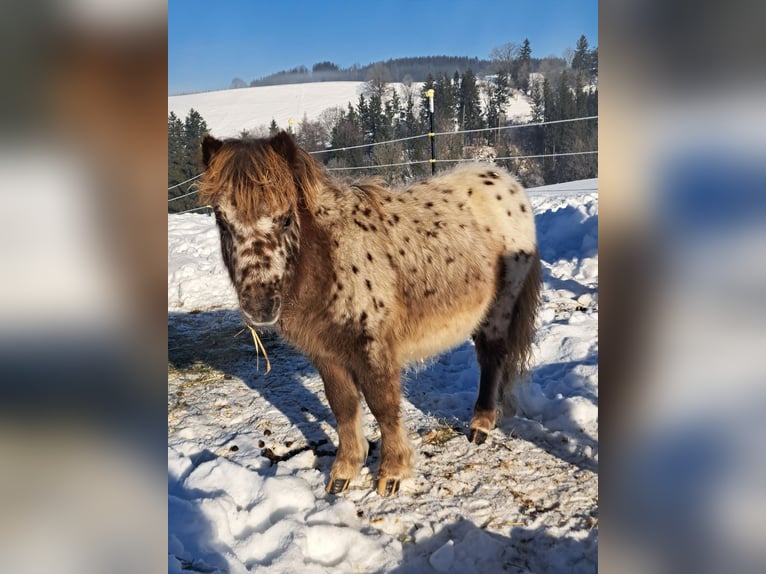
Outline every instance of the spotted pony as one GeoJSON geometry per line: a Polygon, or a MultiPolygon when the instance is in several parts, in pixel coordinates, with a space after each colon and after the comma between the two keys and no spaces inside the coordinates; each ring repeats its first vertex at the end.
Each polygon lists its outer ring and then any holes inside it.
{"type": "Polygon", "coordinates": [[[479,390],[470,425],[469,441],[482,444],[495,424],[499,403],[515,410],[511,388],[529,365],[536,313],[540,297],[541,271],[532,206],[520,185],[505,170],[485,164],[469,164],[401,189],[388,189],[373,180],[347,186],[335,181],[283,131],[269,139],[217,139],[206,135],[201,146],[205,171],[199,187],[201,203],[212,205],[220,233],[223,259],[237,293],[243,318],[253,327],[274,326],[281,335],[309,358],[323,379],[329,403],[337,422],[339,448],[327,482],[327,492],[341,493],[362,468],[369,448],[361,427],[361,398],[365,400],[381,429],[381,457],[375,489],[384,496],[397,492],[401,479],[411,476],[414,456],[400,418],[400,373],[403,365],[441,353],[473,337],[480,370],[479,390]]]}

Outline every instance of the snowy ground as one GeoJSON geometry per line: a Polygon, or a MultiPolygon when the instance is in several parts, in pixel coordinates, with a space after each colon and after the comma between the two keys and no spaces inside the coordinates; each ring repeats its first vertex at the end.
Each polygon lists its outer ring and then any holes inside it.
{"type": "MultiPolygon", "coordinates": [[[[241,131],[266,126],[274,119],[280,127],[287,128],[291,118],[298,124],[305,115],[310,120],[315,120],[325,109],[337,106],[346,109],[348,102],[355,106],[364,87],[365,82],[319,82],[213,91],[168,97],[168,113],[173,112],[183,120],[191,108],[197,109],[205,120],[212,134],[218,137],[236,137],[241,131]]],[[[528,121],[531,116],[531,104],[529,98],[515,92],[506,106],[506,117],[521,121],[528,121]]],[[[394,82],[393,87],[402,95],[405,86],[394,82]]],[[[415,84],[413,88],[419,97],[421,84],[415,84]]]]}
{"type": "Polygon", "coordinates": [[[334,423],[316,370],[298,353],[270,334],[263,338],[273,369],[267,376],[236,309],[236,299],[220,259],[218,237],[213,218],[199,214],[169,215],[168,260],[169,352],[168,419],[169,571],[216,572],[549,572],[594,572],[597,568],[598,514],[598,321],[597,180],[570,183],[568,191],[549,187],[531,192],[544,266],[545,289],[532,375],[517,388],[522,414],[502,421],[483,446],[470,445],[465,436],[477,388],[478,370],[471,342],[404,373],[403,417],[418,456],[416,477],[405,482],[399,495],[383,499],[372,492],[372,477],[378,461],[377,428],[369,412],[365,413],[365,432],[372,445],[364,474],[341,496],[326,495],[323,490],[337,443],[334,423]]]}

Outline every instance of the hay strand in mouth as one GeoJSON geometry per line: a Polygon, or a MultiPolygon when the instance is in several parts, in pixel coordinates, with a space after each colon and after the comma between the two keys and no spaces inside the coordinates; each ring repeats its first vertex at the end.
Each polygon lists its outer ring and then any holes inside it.
{"type": "MultiPolygon", "coordinates": [[[[252,335],[256,350],[256,358],[258,362],[258,352],[262,352],[264,357],[266,361],[266,369],[264,375],[268,374],[271,369],[270,361],[264,346],[259,337],[255,329],[251,326],[247,324],[247,327],[250,331],[252,335]]],[[[256,368],[258,368],[258,364],[257,362],[256,368]]]]}

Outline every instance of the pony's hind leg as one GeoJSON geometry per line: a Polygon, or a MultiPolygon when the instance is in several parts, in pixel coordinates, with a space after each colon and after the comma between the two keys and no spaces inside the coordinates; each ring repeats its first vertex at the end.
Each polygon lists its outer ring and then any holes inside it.
{"type": "Polygon", "coordinates": [[[517,378],[524,369],[530,352],[536,309],[539,301],[540,267],[539,259],[536,253],[521,257],[506,258],[503,262],[497,295],[484,320],[474,335],[477,358],[480,368],[479,391],[470,426],[469,441],[479,444],[484,442],[495,425],[497,416],[498,398],[504,398],[505,414],[515,415],[516,405],[512,390],[517,378]]]}
{"type": "Polygon", "coordinates": [[[337,494],[347,489],[351,480],[357,476],[366,458],[368,445],[361,426],[361,400],[359,392],[349,372],[335,362],[322,360],[314,363],[323,380],[328,401],[336,419],[339,439],[339,448],[326,487],[326,493],[337,494]]]}
{"type": "Polygon", "coordinates": [[[502,383],[505,360],[508,352],[504,339],[492,338],[486,324],[481,327],[475,338],[475,345],[480,371],[479,393],[473,411],[473,415],[470,425],[469,441],[480,445],[485,441],[489,433],[495,426],[497,414],[497,406],[498,388],[502,383]]]}

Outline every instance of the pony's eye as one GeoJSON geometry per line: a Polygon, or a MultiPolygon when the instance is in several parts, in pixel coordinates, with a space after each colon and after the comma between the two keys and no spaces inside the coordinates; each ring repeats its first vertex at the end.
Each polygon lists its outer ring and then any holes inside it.
{"type": "Polygon", "coordinates": [[[292,222],[291,217],[290,215],[286,215],[281,226],[285,229],[289,228],[292,222]]]}

